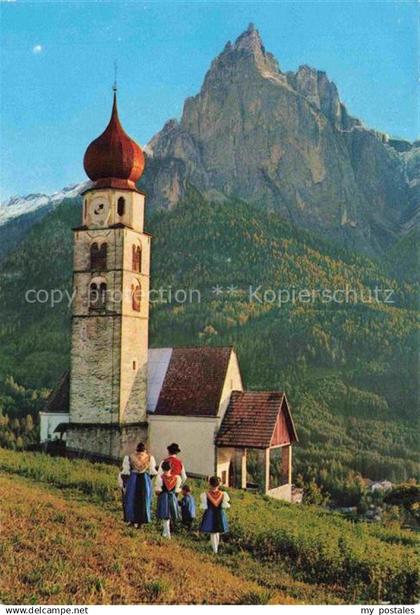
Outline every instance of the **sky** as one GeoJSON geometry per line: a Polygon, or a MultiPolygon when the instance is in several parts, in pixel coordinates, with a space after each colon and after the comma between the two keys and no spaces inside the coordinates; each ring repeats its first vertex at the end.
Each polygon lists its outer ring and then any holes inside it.
{"type": "Polygon", "coordinates": [[[139,144],[146,144],[168,119],[181,117],[184,99],[198,92],[211,62],[229,40],[234,41],[252,21],[259,31],[266,49],[277,57],[281,70],[295,70],[304,63],[324,71],[335,83],[350,113],[359,118],[368,126],[413,141],[418,135],[417,101],[419,82],[416,73],[418,4],[415,0],[378,2],[344,0],[332,2],[298,0],[290,1],[180,1],[176,0],[48,1],[0,0],[0,199],[37,192],[51,192],[85,179],[82,163],[85,148],[106,126],[111,109],[115,59],[118,64],[119,111],[124,128],[139,144]]]}

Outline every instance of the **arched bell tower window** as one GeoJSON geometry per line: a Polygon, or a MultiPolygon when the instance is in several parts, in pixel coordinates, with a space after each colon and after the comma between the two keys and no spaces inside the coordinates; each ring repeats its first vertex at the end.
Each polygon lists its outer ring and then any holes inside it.
{"type": "Polygon", "coordinates": [[[93,310],[101,310],[106,308],[107,282],[102,278],[94,278],[91,282],[89,288],[89,308],[93,310]]]}
{"type": "Polygon", "coordinates": [[[140,273],[141,271],[141,247],[137,245],[133,245],[132,248],[132,268],[134,272],[136,272],[140,273]]]}
{"type": "Polygon", "coordinates": [[[119,197],[117,203],[117,212],[120,217],[124,215],[125,213],[125,201],[124,197],[119,197]]]}
{"type": "Polygon", "coordinates": [[[141,306],[141,289],[140,282],[136,280],[132,283],[131,287],[132,301],[132,307],[133,311],[140,312],[141,306]]]}
{"type": "Polygon", "coordinates": [[[98,242],[94,242],[90,248],[90,270],[105,270],[107,267],[107,244],[103,243],[99,246],[98,242]]]}

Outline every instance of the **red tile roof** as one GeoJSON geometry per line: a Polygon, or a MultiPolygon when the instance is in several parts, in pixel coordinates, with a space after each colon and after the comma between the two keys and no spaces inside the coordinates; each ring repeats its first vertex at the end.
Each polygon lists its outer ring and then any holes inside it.
{"type": "Polygon", "coordinates": [[[280,444],[288,444],[297,441],[297,437],[285,394],[280,392],[233,391],[229,405],[216,438],[216,446],[223,446],[242,447],[249,448],[266,448],[280,444]]]}
{"type": "Polygon", "coordinates": [[[47,399],[45,408],[43,410],[44,412],[53,413],[69,413],[69,402],[70,380],[70,374],[68,370],[62,376],[56,388],[51,393],[47,399]]]}
{"type": "Polygon", "coordinates": [[[158,415],[185,416],[217,416],[228,365],[232,351],[232,347],[198,347],[194,348],[174,348],[171,357],[154,414],[158,415]]]}

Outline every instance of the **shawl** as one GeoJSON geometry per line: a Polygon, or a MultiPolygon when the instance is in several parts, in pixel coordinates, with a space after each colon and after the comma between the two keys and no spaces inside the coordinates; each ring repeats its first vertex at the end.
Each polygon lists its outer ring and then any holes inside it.
{"type": "Polygon", "coordinates": [[[214,506],[217,508],[219,507],[223,500],[224,495],[222,491],[218,490],[210,490],[207,494],[208,499],[212,504],[214,506]]]}
{"type": "Polygon", "coordinates": [[[175,476],[170,476],[162,475],[162,481],[168,491],[172,491],[176,486],[177,482],[177,477],[175,476]]]}
{"type": "Polygon", "coordinates": [[[140,473],[144,473],[149,468],[150,462],[150,457],[149,453],[145,452],[137,452],[130,455],[130,461],[131,469],[136,472],[140,473]]]}

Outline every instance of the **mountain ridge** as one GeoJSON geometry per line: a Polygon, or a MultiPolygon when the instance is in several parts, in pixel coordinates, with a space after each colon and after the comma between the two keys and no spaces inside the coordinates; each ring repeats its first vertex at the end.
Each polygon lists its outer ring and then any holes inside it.
{"type": "Polygon", "coordinates": [[[277,211],[297,225],[309,229],[315,228],[351,248],[370,254],[380,254],[399,236],[401,220],[411,218],[410,184],[407,177],[405,161],[386,134],[364,127],[360,121],[350,115],[339,98],[337,87],[329,80],[324,72],[302,65],[297,72],[282,73],[274,56],[266,51],[257,30],[251,25],[233,44],[228,42],[222,52],[212,62],[198,94],[186,99],[181,119],[168,121],[149,143],[152,157],[141,185],[148,193],[151,207],[172,207],[184,196],[188,182],[212,198],[241,198],[277,211]]]}
{"type": "Polygon", "coordinates": [[[15,195],[10,196],[7,200],[3,201],[0,206],[0,227],[13,219],[44,208],[48,206],[59,205],[65,198],[73,198],[79,195],[89,185],[89,181],[85,180],[63,188],[50,194],[42,193],[31,193],[25,196],[15,195]]]}

